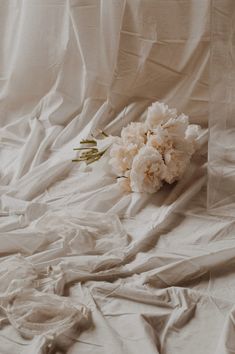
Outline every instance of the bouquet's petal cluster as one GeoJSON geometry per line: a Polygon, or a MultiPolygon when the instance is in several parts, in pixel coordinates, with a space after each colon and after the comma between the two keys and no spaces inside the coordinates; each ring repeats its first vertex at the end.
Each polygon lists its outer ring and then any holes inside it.
{"type": "Polygon", "coordinates": [[[170,109],[165,103],[155,102],[148,108],[146,122],[133,122],[122,129],[120,137],[107,137],[100,142],[96,139],[96,145],[91,154],[90,151],[83,153],[84,159],[88,155],[91,161],[95,160],[101,156],[107,151],[109,158],[109,163],[117,177],[117,181],[123,190],[128,191],[153,193],[159,190],[164,182],[171,184],[182,177],[196,148],[196,140],[201,133],[199,125],[189,125],[188,117],[183,114],[177,115],[176,109],[170,109]],[[101,149],[105,146],[105,151],[101,149]]]}
{"type": "Polygon", "coordinates": [[[135,122],[134,124],[133,122],[131,123],[122,129],[121,134],[122,143],[126,144],[124,145],[135,144],[140,148],[146,143],[146,128],[144,124],[139,122],[135,122]]]}
{"type": "Polygon", "coordinates": [[[138,153],[138,145],[131,143],[125,145],[120,142],[121,143],[116,143],[111,146],[110,150],[110,154],[111,160],[110,158],[110,163],[112,166],[114,171],[117,175],[121,175],[125,173],[127,171],[131,169],[133,160],[134,158],[138,153]]]}
{"type": "Polygon", "coordinates": [[[166,104],[158,102],[154,102],[148,109],[146,123],[147,128],[151,130],[152,129],[153,129],[160,124],[163,124],[172,118],[176,118],[177,117],[177,113],[176,109],[169,109],[169,108],[166,104]]]}
{"type": "Polygon", "coordinates": [[[152,147],[145,146],[140,149],[138,154],[134,158],[130,174],[130,183],[132,191],[138,192],[142,192],[153,193],[161,187],[162,183],[162,179],[165,174],[165,165],[162,158],[161,154],[157,150],[152,147]]]}

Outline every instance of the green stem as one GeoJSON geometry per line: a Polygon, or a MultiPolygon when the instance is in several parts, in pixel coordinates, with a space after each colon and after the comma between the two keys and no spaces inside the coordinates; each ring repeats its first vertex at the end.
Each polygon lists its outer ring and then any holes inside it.
{"type": "Polygon", "coordinates": [[[92,147],[82,147],[80,148],[73,148],[74,151],[91,150],[95,150],[96,151],[99,149],[92,147]]]}
{"type": "Polygon", "coordinates": [[[106,137],[108,137],[108,136],[104,131],[100,131],[102,132],[100,133],[106,137]]]}
{"type": "Polygon", "coordinates": [[[94,140],[83,140],[79,142],[81,143],[79,144],[93,144],[97,145],[96,141],[94,140]]]}

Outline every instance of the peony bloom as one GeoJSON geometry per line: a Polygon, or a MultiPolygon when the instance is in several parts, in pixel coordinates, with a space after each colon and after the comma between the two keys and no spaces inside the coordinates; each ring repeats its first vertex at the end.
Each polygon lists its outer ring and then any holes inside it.
{"type": "Polygon", "coordinates": [[[188,118],[186,115],[182,114],[176,118],[172,118],[163,125],[162,127],[165,132],[166,137],[163,152],[165,152],[171,149],[177,150],[179,152],[183,153],[188,156],[190,157],[194,153],[193,138],[192,141],[186,139],[186,134],[187,130],[189,127],[188,118]]]}
{"type": "Polygon", "coordinates": [[[166,165],[165,171],[164,180],[168,183],[170,184],[180,179],[184,173],[190,161],[190,157],[192,156],[184,152],[175,149],[171,149],[166,152],[165,151],[164,157],[165,167],[166,165]]]}
{"type": "Polygon", "coordinates": [[[167,122],[163,124],[163,127],[168,133],[172,137],[179,137],[184,138],[185,136],[185,134],[189,124],[188,117],[188,116],[182,114],[176,118],[170,118],[167,122]]]}
{"type": "Polygon", "coordinates": [[[138,122],[135,122],[131,123],[122,129],[121,133],[121,137],[124,144],[136,144],[139,148],[143,146],[145,144],[146,138],[146,128],[144,123],[138,122]]]}
{"type": "Polygon", "coordinates": [[[191,143],[192,147],[193,145],[194,153],[197,148],[198,148],[196,139],[199,137],[202,131],[202,128],[198,125],[194,124],[190,124],[192,125],[189,125],[185,133],[185,138],[187,142],[191,143]]]}
{"type": "Polygon", "coordinates": [[[138,146],[135,144],[130,143],[129,145],[123,145],[114,143],[110,149],[110,156],[111,158],[109,162],[112,167],[113,171],[119,176],[124,174],[125,172],[131,168],[133,159],[138,152],[138,146]]]}
{"type": "Polygon", "coordinates": [[[157,149],[160,154],[162,154],[164,153],[166,149],[168,149],[172,148],[172,141],[169,137],[167,130],[163,129],[163,127],[159,125],[159,126],[150,133],[148,133],[147,137],[147,141],[146,146],[151,147],[157,149]]]}
{"type": "Polygon", "coordinates": [[[192,124],[188,126],[185,134],[185,138],[190,141],[192,141],[198,138],[201,133],[202,130],[200,126],[195,124],[192,124]]]}
{"type": "Polygon", "coordinates": [[[176,109],[169,109],[168,105],[158,102],[154,102],[148,109],[146,121],[146,124],[147,128],[151,130],[155,128],[160,124],[162,124],[166,123],[169,119],[174,118],[176,118],[177,114],[177,113],[176,109]]]}
{"type": "Polygon", "coordinates": [[[165,171],[164,172],[165,166],[161,154],[157,150],[152,147],[145,146],[140,149],[138,154],[135,157],[133,161],[132,168],[130,174],[130,179],[131,187],[132,191],[138,192],[142,192],[153,193],[160,189],[161,185],[162,185],[161,180],[164,175],[165,171]]]}

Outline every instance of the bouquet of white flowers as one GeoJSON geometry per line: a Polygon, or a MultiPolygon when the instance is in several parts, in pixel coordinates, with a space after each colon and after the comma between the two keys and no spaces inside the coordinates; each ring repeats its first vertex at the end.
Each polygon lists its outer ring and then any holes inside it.
{"type": "Polygon", "coordinates": [[[200,126],[196,125],[189,125],[188,117],[183,114],[177,115],[176,109],[170,109],[165,103],[155,102],[148,108],[146,122],[133,122],[122,129],[120,137],[116,136],[109,136],[103,132],[104,139],[94,139],[80,141],[82,147],[73,149],[79,151],[79,155],[77,159],[72,161],[86,161],[88,164],[99,160],[104,154],[109,156],[109,163],[117,178],[118,182],[124,190],[128,191],[154,193],[159,190],[164,182],[171,184],[181,178],[185,171],[196,148],[196,140],[200,133],[200,126]]]}

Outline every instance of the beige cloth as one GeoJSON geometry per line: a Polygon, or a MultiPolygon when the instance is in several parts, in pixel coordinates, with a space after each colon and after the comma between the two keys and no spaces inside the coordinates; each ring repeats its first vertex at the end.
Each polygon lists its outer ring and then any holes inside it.
{"type": "Polygon", "coordinates": [[[211,37],[211,50],[210,69],[211,73],[210,78],[210,123],[209,160],[208,207],[218,214],[234,216],[235,204],[235,192],[234,187],[235,183],[234,164],[235,148],[234,144],[235,138],[235,75],[234,64],[235,50],[234,37],[235,29],[234,25],[235,15],[235,4],[233,0],[224,1],[220,0],[214,0],[212,10],[211,37]]]}
{"type": "Polygon", "coordinates": [[[80,353],[85,354],[135,354],[144,352],[150,354],[229,354],[235,351],[233,310],[235,293],[234,260],[234,223],[232,219],[213,216],[206,213],[206,159],[205,136],[201,138],[201,147],[181,182],[171,187],[165,187],[155,195],[122,192],[111,175],[106,172],[106,159],[102,160],[91,169],[70,163],[74,155],[72,148],[81,140],[100,129],[116,135],[128,122],[145,117],[147,105],[156,100],[163,100],[189,115],[191,121],[207,127],[208,111],[210,24],[210,1],[203,0],[9,0],[0,0],[1,49],[0,56],[0,123],[1,161],[0,168],[1,214],[0,237],[0,299],[1,307],[0,354],[80,353]]]}

